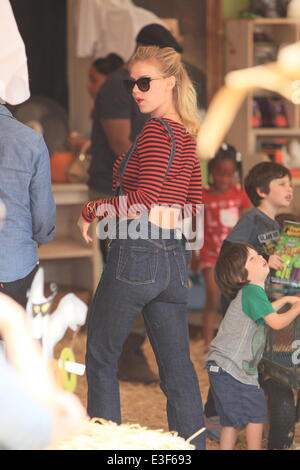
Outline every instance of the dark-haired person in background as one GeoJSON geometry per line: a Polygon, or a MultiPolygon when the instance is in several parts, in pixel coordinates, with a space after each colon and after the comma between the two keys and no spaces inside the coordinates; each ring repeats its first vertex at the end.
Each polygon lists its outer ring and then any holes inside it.
{"type": "MultiPolygon", "coordinates": [[[[115,53],[111,53],[106,56],[95,59],[89,67],[86,88],[93,102],[93,106],[100,88],[104,83],[110,74],[123,65],[124,63],[123,59],[115,53]]],[[[72,150],[84,153],[90,151],[91,140],[81,133],[73,130],[68,137],[68,142],[72,150]]],[[[91,118],[93,114],[93,107],[91,113],[91,118]]]]}

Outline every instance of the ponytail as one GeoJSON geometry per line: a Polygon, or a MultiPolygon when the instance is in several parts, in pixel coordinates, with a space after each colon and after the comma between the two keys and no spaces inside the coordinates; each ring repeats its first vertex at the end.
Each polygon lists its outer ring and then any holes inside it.
{"type": "Polygon", "coordinates": [[[182,62],[180,62],[179,67],[178,73],[176,79],[176,84],[174,89],[175,101],[175,105],[179,114],[187,129],[190,134],[195,138],[197,137],[200,127],[200,123],[198,115],[197,104],[197,97],[195,89],[182,62]]]}

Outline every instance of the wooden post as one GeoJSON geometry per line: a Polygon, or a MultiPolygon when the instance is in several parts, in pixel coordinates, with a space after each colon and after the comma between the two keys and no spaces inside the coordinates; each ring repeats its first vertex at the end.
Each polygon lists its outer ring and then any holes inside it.
{"type": "Polygon", "coordinates": [[[206,10],[207,50],[207,100],[209,104],[213,96],[223,83],[224,73],[224,57],[223,40],[224,36],[223,19],[223,0],[206,0],[206,10]]]}

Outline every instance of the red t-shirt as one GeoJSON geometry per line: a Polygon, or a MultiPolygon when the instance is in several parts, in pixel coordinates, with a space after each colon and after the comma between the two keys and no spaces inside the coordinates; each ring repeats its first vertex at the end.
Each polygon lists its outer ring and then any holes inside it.
{"type": "Polygon", "coordinates": [[[227,191],[220,193],[215,193],[209,186],[203,187],[204,219],[204,244],[200,256],[201,267],[214,266],[220,251],[222,243],[238,221],[244,210],[252,206],[250,201],[244,190],[238,185],[232,185],[227,191]]]}

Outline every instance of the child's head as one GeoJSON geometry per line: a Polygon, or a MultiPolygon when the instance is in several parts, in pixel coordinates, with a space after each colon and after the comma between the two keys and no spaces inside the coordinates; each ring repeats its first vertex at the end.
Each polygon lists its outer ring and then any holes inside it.
{"type": "Polygon", "coordinates": [[[255,207],[258,207],[264,199],[271,197],[271,193],[279,194],[279,187],[286,186],[287,193],[291,193],[290,195],[286,193],[282,194],[281,201],[278,201],[279,206],[288,207],[292,199],[292,193],[290,188],[291,180],[291,174],[288,168],[278,163],[273,162],[261,162],[253,167],[245,178],[245,189],[249,198],[255,207]]]}
{"type": "Polygon", "coordinates": [[[230,188],[230,186],[234,183],[234,179],[238,168],[239,157],[240,155],[233,146],[223,144],[212,159],[208,162],[208,172],[211,178],[211,183],[214,188],[219,191],[223,192],[230,188]]]}
{"type": "Polygon", "coordinates": [[[244,243],[232,243],[230,246],[222,251],[217,261],[215,268],[215,278],[217,284],[224,295],[231,300],[235,298],[239,290],[244,286],[250,283],[260,284],[264,282],[269,272],[269,267],[267,261],[260,255],[256,251],[251,245],[244,243]]]}

